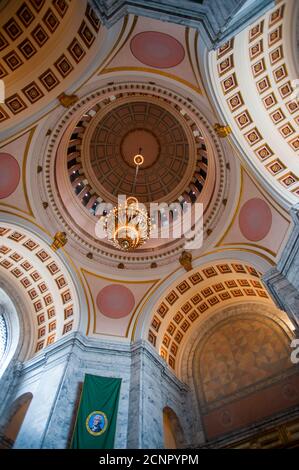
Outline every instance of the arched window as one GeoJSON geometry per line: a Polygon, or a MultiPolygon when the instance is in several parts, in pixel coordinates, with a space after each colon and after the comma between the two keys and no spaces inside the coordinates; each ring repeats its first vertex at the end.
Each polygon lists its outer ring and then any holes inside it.
{"type": "Polygon", "coordinates": [[[3,314],[2,315],[0,311],[0,364],[6,350],[7,342],[7,327],[3,314]]]}
{"type": "Polygon", "coordinates": [[[9,418],[2,434],[0,437],[0,449],[5,449],[13,447],[18,435],[20,430],[33,397],[32,393],[28,392],[22,395],[16,399],[10,407],[9,414],[9,418]]]}
{"type": "Polygon", "coordinates": [[[164,439],[164,449],[171,449],[184,448],[186,445],[184,434],[179,420],[177,415],[172,409],[167,406],[163,410],[163,417],[164,439]]]}
{"type": "Polygon", "coordinates": [[[13,300],[12,299],[1,286],[1,278],[0,281],[0,381],[16,352],[20,346],[20,326],[18,314],[13,300]]]}

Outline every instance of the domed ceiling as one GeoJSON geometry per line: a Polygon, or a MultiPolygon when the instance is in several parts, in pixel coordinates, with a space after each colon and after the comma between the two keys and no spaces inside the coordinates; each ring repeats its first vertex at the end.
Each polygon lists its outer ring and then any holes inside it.
{"type": "Polygon", "coordinates": [[[136,196],[141,202],[149,202],[165,198],[169,199],[169,195],[174,192],[186,175],[189,161],[195,158],[189,154],[189,146],[184,124],[167,109],[157,104],[146,101],[134,101],[122,104],[107,112],[101,117],[91,137],[89,161],[84,159],[83,164],[86,168],[86,177],[90,176],[91,181],[95,183],[95,188],[101,193],[101,188],[113,196],[120,194],[136,196]],[[139,170],[138,177],[135,183],[135,173],[134,156],[140,152],[144,158],[144,163],[139,170]]]}
{"type": "Polygon", "coordinates": [[[53,128],[47,147],[47,157],[45,161],[45,185],[48,199],[61,227],[73,240],[80,241],[80,246],[92,253],[95,258],[105,256],[105,262],[130,263],[136,265],[136,261],[152,263],[156,260],[177,258],[184,246],[184,237],[175,236],[172,228],[185,204],[189,202],[194,217],[196,212],[195,201],[203,204],[205,230],[226,207],[221,203],[226,191],[225,174],[226,170],[224,157],[216,135],[208,121],[191,102],[168,89],[160,86],[138,83],[121,82],[111,87],[97,85],[97,90],[82,97],[53,128]],[[169,227],[169,234],[165,236],[151,237],[146,243],[130,254],[119,251],[106,239],[98,237],[97,224],[103,215],[107,215],[106,204],[117,205],[118,196],[134,196],[149,207],[149,203],[168,204],[167,213],[160,211],[157,222],[160,229],[169,227]],[[144,156],[144,163],[139,169],[137,176],[133,158],[139,151],[144,156]],[[168,206],[173,203],[178,206],[177,213],[168,206]]]}
{"type": "MultiPolygon", "coordinates": [[[[215,130],[215,123],[226,124],[214,111],[205,93],[207,72],[201,53],[205,49],[198,31],[190,27],[132,15],[122,19],[112,29],[94,22],[91,5],[82,0],[79,11],[74,15],[75,4],[68,1],[63,16],[57,10],[58,1],[44,2],[41,12],[30,24],[29,35],[36,22],[45,23],[46,3],[61,21],[43,48],[43,69],[56,63],[57,48],[52,47],[53,56],[48,55],[48,46],[58,44],[74,67],[60,85],[54,86],[46,101],[42,98],[12,118],[16,124],[28,114],[33,121],[39,111],[43,116],[31,127],[31,120],[26,121],[28,134],[20,136],[22,144],[10,142],[1,151],[8,156],[13,168],[0,199],[2,203],[12,205],[32,216],[51,233],[55,230],[66,231],[68,240],[68,248],[86,262],[86,257],[107,266],[107,270],[123,264],[127,269],[137,269],[154,264],[159,266],[177,262],[185,244],[185,237],[150,239],[133,253],[127,254],[118,250],[105,239],[98,239],[95,228],[101,217],[107,215],[102,203],[116,205],[119,195],[134,196],[149,207],[149,203],[176,203],[181,210],[190,202],[194,215],[197,202],[203,204],[203,231],[206,251],[230,242],[247,244],[266,243],[268,251],[273,258],[280,246],[280,238],[272,236],[271,228],[275,223],[275,215],[268,203],[240,171],[240,163],[231,144],[232,136],[222,140],[215,130]],[[95,38],[91,37],[81,60],[74,58],[67,37],[61,44],[60,39],[70,22],[76,18],[69,34],[76,34],[77,41],[84,46],[87,39],[80,30],[83,19],[95,38]],[[145,160],[135,179],[134,155],[141,152],[145,160]],[[57,99],[62,91],[76,100],[69,106],[57,99]],[[27,167],[25,175],[21,152],[23,148],[27,167]],[[257,231],[256,225],[264,229],[257,231]]],[[[174,227],[176,219],[169,209],[169,217],[163,213],[159,220],[159,227],[174,227]]],[[[14,0],[13,7],[5,12],[4,24],[16,13],[16,22],[20,25],[17,4],[14,0]]],[[[22,74],[28,80],[39,84],[42,71],[31,68],[36,78],[22,74]]],[[[38,51],[26,65],[30,66],[41,55],[38,51]]],[[[11,127],[8,118],[4,124],[8,136],[11,127]]],[[[281,237],[287,231],[287,224],[285,220],[281,237]]],[[[7,96],[16,91],[7,86],[7,96]]],[[[21,68],[14,72],[21,80],[21,68]]],[[[33,12],[32,1],[25,4],[33,12]]],[[[8,46],[3,49],[4,56],[9,52],[8,46]]],[[[19,88],[23,94],[23,82],[19,88]]]]}
{"type": "Polygon", "coordinates": [[[114,95],[111,102],[100,101],[81,117],[71,134],[68,145],[67,167],[69,172],[71,185],[77,195],[88,194],[81,202],[90,209],[90,194],[94,200],[116,203],[118,195],[135,196],[141,202],[146,204],[154,201],[165,202],[184,201],[195,202],[204,187],[208,172],[208,160],[205,139],[192,119],[187,119],[180,113],[180,109],[166,100],[151,94],[143,95],[132,93],[125,97],[120,94],[114,95]],[[144,157],[144,163],[140,166],[137,177],[134,156],[139,153],[144,157]]]}
{"type": "MultiPolygon", "coordinates": [[[[33,121],[49,105],[53,108],[59,104],[59,97],[75,84],[74,91],[81,85],[77,81],[81,74],[81,81],[86,72],[97,66],[99,60],[103,60],[105,56],[106,38],[111,48],[114,41],[113,35],[107,38],[107,29],[102,26],[99,18],[88,0],[73,1],[63,0],[32,0],[28,1],[10,0],[0,2],[0,78],[5,84],[5,101],[0,103],[0,115],[1,129],[10,132],[10,128],[28,117],[33,121]]],[[[117,37],[117,28],[115,32],[117,37]]]]}

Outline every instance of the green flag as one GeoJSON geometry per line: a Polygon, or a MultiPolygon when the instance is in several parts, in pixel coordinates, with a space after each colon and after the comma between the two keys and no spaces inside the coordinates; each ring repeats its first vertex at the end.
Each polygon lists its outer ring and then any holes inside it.
{"type": "Polygon", "coordinates": [[[71,445],[72,449],[110,449],[114,448],[114,441],[116,426],[121,379],[102,377],[86,374],[83,387],[78,413],[71,445]]]}

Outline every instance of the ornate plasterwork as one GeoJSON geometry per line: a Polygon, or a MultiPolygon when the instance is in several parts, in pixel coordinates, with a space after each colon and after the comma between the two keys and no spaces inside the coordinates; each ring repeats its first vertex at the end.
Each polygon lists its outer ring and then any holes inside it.
{"type": "Polygon", "coordinates": [[[219,309],[218,312],[206,319],[206,321],[194,328],[188,338],[188,342],[185,343],[185,347],[182,355],[180,361],[179,375],[183,381],[187,382],[188,378],[192,377],[193,361],[194,355],[199,343],[203,341],[209,336],[210,332],[216,329],[219,323],[228,321],[230,319],[237,318],[241,316],[252,315],[253,317],[257,316],[262,320],[273,322],[285,337],[290,340],[294,337],[294,327],[288,318],[286,313],[277,309],[272,303],[260,303],[257,299],[251,303],[243,303],[232,305],[226,305],[223,309],[219,309]]]}
{"type": "Polygon", "coordinates": [[[10,278],[12,283],[17,283],[18,287],[31,306],[31,316],[36,336],[35,341],[35,353],[53,343],[62,336],[68,333],[78,326],[77,295],[65,269],[51,250],[33,236],[18,228],[13,230],[9,225],[1,223],[0,232],[0,265],[1,275],[10,278]]]}
{"type": "MultiPolygon", "coordinates": [[[[173,202],[177,199],[181,201],[184,191],[187,197],[193,187],[197,198],[204,187],[208,172],[208,160],[205,140],[192,119],[183,117],[176,105],[163,98],[158,99],[155,95],[125,92],[121,90],[113,95],[113,101],[102,100],[82,116],[76,125],[70,139],[68,147],[71,151],[67,158],[67,165],[73,188],[77,181],[84,181],[85,189],[84,193],[91,190],[93,201],[100,200],[116,203],[118,194],[132,195],[137,197],[140,202],[147,203],[154,201],[173,202]],[[145,162],[139,170],[139,175],[135,185],[135,167],[124,159],[122,145],[130,133],[147,132],[152,139],[157,142],[157,153],[155,161],[147,168],[147,158],[151,159],[150,151],[155,149],[142,148],[145,162]],[[197,180],[200,184],[199,189],[194,185],[197,180]],[[76,175],[72,176],[72,169],[76,170],[76,175]]],[[[131,157],[143,146],[142,141],[136,140],[131,157]]],[[[77,197],[82,197],[81,190],[77,197]]],[[[87,209],[91,207],[89,202],[87,209]]]]}
{"type": "MultiPolygon", "coordinates": [[[[193,405],[195,409],[199,406],[207,412],[213,412],[239,400],[266,387],[270,387],[285,379],[291,378],[296,371],[289,360],[288,362],[290,351],[289,345],[294,336],[294,328],[285,313],[270,304],[262,303],[255,301],[254,302],[231,305],[218,310],[215,314],[206,319],[206,321],[194,327],[189,335],[182,354],[180,358],[180,363],[177,370],[181,380],[189,385],[193,393],[193,405]],[[217,332],[218,327],[237,320],[241,326],[243,318],[246,321],[256,321],[259,323],[258,328],[265,326],[268,330],[269,340],[272,335],[275,342],[272,343],[275,349],[278,338],[282,354],[280,358],[284,358],[281,362],[282,367],[271,375],[271,364],[264,369],[264,380],[248,382],[246,387],[246,378],[245,381],[245,386],[237,387],[233,393],[229,393],[225,396],[219,397],[219,401],[212,401],[205,403],[202,388],[199,383],[200,380],[198,366],[198,360],[200,357],[200,348],[210,340],[213,341],[212,332],[217,332]],[[196,367],[197,369],[196,374],[194,374],[196,367]],[[273,335],[270,334],[272,329],[273,335]]],[[[251,345],[248,349],[248,354],[238,354],[240,348],[237,348],[236,357],[237,361],[242,360],[247,360],[258,348],[251,345]]],[[[246,343],[247,339],[258,344],[263,335],[262,333],[252,336],[250,332],[244,338],[240,345],[241,350],[246,343]]],[[[262,361],[272,360],[264,351],[261,355],[263,357],[262,361]]],[[[253,368],[249,373],[253,376],[257,371],[253,368]]],[[[242,366],[237,374],[244,370],[242,366]]],[[[251,356],[250,360],[255,358],[251,356]]],[[[223,372],[221,375],[226,376],[223,372]]]]}
{"type": "Polygon", "coordinates": [[[258,302],[274,305],[260,280],[260,273],[250,265],[238,262],[220,262],[199,269],[195,269],[181,281],[167,290],[154,309],[154,313],[148,331],[147,336],[149,341],[174,370],[178,370],[177,359],[180,355],[187,336],[199,322],[205,321],[214,310],[218,310],[231,303],[258,302]]]}
{"type": "MultiPolygon", "coordinates": [[[[188,100],[166,88],[161,86],[135,82],[135,83],[114,84],[104,88],[98,87],[97,91],[89,94],[76,103],[64,116],[53,130],[47,146],[43,163],[46,169],[45,174],[45,184],[48,199],[60,226],[63,225],[69,236],[88,251],[92,251],[99,261],[103,256],[109,264],[117,262],[130,263],[134,262],[136,268],[136,261],[143,263],[159,260],[159,261],[172,259],[182,248],[182,244],[179,240],[171,244],[167,242],[154,252],[150,246],[148,255],[146,249],[139,250],[131,256],[115,251],[108,245],[83,232],[82,227],[93,227],[94,221],[91,215],[86,218],[84,224],[76,225],[75,219],[71,220],[61,197],[61,189],[58,188],[60,198],[53,189],[57,186],[57,181],[53,178],[55,162],[55,154],[60,152],[65,155],[69,140],[79,116],[91,109],[100,102],[108,103],[118,95],[140,97],[153,96],[161,100],[165,100],[179,111],[183,109],[184,120],[194,122],[204,139],[207,139],[209,168],[213,170],[208,175],[206,183],[207,190],[203,191],[206,210],[204,228],[207,229],[223,211],[224,207],[221,203],[227,191],[225,177],[226,169],[222,148],[211,125],[195,106],[188,100]]],[[[194,128],[193,123],[194,139],[201,135],[194,128]]],[[[69,188],[66,193],[72,198],[73,189],[69,188]]],[[[86,217],[85,208],[81,208],[80,215],[86,217]]],[[[74,199],[74,207],[78,206],[74,199]]]]}
{"type": "Polygon", "coordinates": [[[0,49],[1,53],[0,68],[0,77],[6,85],[6,96],[5,103],[0,105],[0,120],[5,126],[9,126],[12,118],[20,117],[33,108],[37,109],[47,103],[51,92],[51,97],[58,96],[72,77],[81,61],[89,56],[90,50],[94,51],[100,31],[100,21],[89,3],[83,0],[76,6],[67,0],[63,1],[40,2],[32,0],[18,5],[14,15],[7,16],[5,7],[1,16],[0,49]],[[63,39],[65,29],[69,31],[68,42],[63,39]],[[63,45],[54,56],[53,52],[57,51],[56,42],[63,45]],[[48,58],[46,62],[42,59],[46,50],[48,58]],[[35,77],[31,75],[31,69],[35,69],[35,77]]]}
{"type": "MultiPolygon", "coordinates": [[[[254,313],[252,308],[248,308],[247,313],[244,304],[238,315],[232,314],[222,321],[220,313],[217,324],[207,332],[205,336],[200,335],[195,353],[193,365],[193,372],[197,387],[199,398],[206,412],[224,403],[255,391],[276,380],[281,380],[281,373],[287,373],[293,366],[290,360],[290,340],[292,336],[291,332],[287,330],[286,325],[281,326],[277,321],[270,318],[262,312],[254,313]],[[226,366],[229,357],[229,367],[226,366]],[[213,369],[217,377],[212,373],[213,369]]],[[[259,306],[256,306],[256,311],[259,312],[259,306]]]]}
{"type": "MultiPolygon", "coordinates": [[[[299,167],[297,162],[299,146],[298,98],[293,96],[292,80],[296,78],[291,49],[293,43],[290,39],[290,28],[295,2],[281,2],[252,25],[221,46],[217,51],[210,56],[212,67],[217,70],[219,85],[214,87],[220,94],[223,105],[222,110],[227,117],[228,123],[233,122],[232,129],[235,137],[246,150],[253,164],[258,168],[264,168],[267,180],[275,180],[293,196],[299,196],[299,167]]],[[[294,197],[289,196],[289,199],[295,201],[294,197]]]]}

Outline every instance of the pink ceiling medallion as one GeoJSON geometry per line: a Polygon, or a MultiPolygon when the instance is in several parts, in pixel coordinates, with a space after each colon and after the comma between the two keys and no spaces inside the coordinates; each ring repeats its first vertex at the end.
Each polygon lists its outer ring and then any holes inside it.
{"type": "Polygon", "coordinates": [[[130,44],[131,51],[135,58],[146,65],[157,68],[169,68],[177,66],[183,61],[185,54],[184,48],[178,40],[168,34],[152,31],[145,32],[141,32],[133,37],[130,44]]]}
{"type": "Polygon", "coordinates": [[[268,204],[263,200],[259,198],[252,198],[245,203],[242,207],[240,211],[239,218],[239,226],[241,231],[243,235],[247,240],[254,241],[259,241],[265,238],[268,234],[271,228],[272,224],[272,215],[271,210],[268,204]]]}
{"type": "Polygon", "coordinates": [[[0,199],[6,198],[12,194],[16,189],[19,183],[20,179],[20,168],[18,163],[16,159],[11,155],[7,153],[0,153],[0,199]]]}

